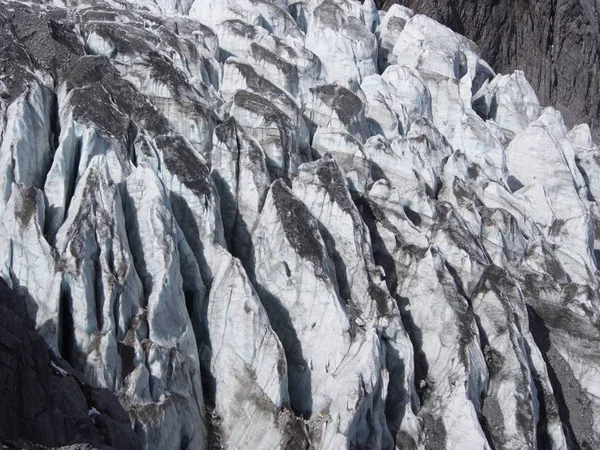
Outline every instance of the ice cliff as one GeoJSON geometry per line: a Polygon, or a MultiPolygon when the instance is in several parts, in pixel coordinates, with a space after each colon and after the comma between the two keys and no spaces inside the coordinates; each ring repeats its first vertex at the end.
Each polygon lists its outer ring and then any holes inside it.
{"type": "MultiPolygon", "coordinates": [[[[558,110],[542,107],[523,73],[498,74],[481,58],[475,44],[433,20],[397,5],[381,13],[372,1],[334,0],[63,0],[31,2],[0,0],[0,275],[17,294],[54,357],[66,361],[89,385],[116,393],[144,449],[600,449],[600,207],[600,154],[586,124],[567,129],[558,110]]],[[[131,448],[134,438],[103,441],[106,447],[131,448]]],[[[0,417],[0,439],[11,425],[0,417]]],[[[0,373],[12,368],[0,360],[0,373]]]]}

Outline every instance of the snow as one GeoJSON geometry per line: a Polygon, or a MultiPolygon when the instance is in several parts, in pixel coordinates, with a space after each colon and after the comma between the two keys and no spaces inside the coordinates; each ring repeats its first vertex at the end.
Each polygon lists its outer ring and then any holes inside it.
{"type": "Polygon", "coordinates": [[[54,371],[55,370],[60,376],[69,376],[69,373],[63,369],[59,367],[52,361],[50,361],[50,365],[54,371]]]}

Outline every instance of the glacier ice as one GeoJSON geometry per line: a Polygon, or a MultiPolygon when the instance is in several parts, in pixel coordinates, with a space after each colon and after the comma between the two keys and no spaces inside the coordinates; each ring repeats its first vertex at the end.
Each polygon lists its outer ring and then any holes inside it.
{"type": "Polygon", "coordinates": [[[541,105],[522,71],[499,75],[481,58],[475,44],[438,23],[399,5],[378,12],[372,0],[154,0],[73,0],[36,3],[0,0],[0,87],[0,275],[23,301],[45,343],[93,385],[116,393],[145,449],[172,449],[555,449],[600,448],[600,305],[598,261],[600,257],[600,170],[598,149],[585,123],[568,130],[558,110],[541,105]]]}

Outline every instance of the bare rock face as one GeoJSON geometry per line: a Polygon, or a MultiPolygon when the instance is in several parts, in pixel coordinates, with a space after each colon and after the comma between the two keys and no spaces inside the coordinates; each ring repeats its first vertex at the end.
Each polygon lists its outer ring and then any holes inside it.
{"type": "Polygon", "coordinates": [[[497,72],[509,73],[517,69],[523,70],[537,93],[542,104],[554,106],[561,111],[566,122],[570,127],[581,121],[590,123],[596,141],[600,136],[600,109],[597,99],[600,93],[600,73],[598,69],[600,62],[600,48],[597,35],[600,31],[600,19],[597,12],[600,7],[598,0],[568,1],[545,0],[540,2],[521,0],[497,2],[490,1],[434,0],[419,1],[409,0],[376,1],[378,8],[387,8],[397,3],[412,8],[418,13],[427,15],[474,41],[481,48],[481,54],[497,72]]]}
{"type": "Polygon", "coordinates": [[[569,38],[587,33],[587,27],[569,28],[582,17],[598,21],[584,8],[523,3],[431,3],[444,22],[480,41],[483,55],[474,42],[419,12],[429,3],[418,3],[416,11],[396,4],[381,12],[372,0],[205,0],[0,2],[0,275],[7,283],[0,286],[0,439],[13,447],[87,445],[94,448],[193,449],[418,449],[600,449],[600,277],[600,155],[594,142],[596,71],[575,78],[574,54],[596,59],[596,43],[569,38]],[[585,112],[591,123],[571,127],[575,109],[585,112]],[[573,80],[571,97],[561,94],[565,81],[573,80]],[[510,67],[508,74],[497,74],[491,67],[510,67]],[[489,32],[498,20],[504,28],[489,32]]]}

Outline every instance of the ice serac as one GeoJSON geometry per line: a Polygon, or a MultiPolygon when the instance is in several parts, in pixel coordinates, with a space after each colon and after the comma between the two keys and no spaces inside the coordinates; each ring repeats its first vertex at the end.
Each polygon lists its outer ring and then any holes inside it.
{"type": "Polygon", "coordinates": [[[222,222],[220,214],[218,194],[213,182],[207,162],[182,136],[174,135],[161,135],[154,139],[153,144],[156,149],[160,163],[162,179],[168,192],[173,212],[178,223],[198,263],[204,282],[209,283],[212,278],[212,273],[222,256],[220,251],[225,245],[225,241],[222,222]]]}
{"type": "MultiPolygon", "coordinates": [[[[533,88],[545,80],[529,80],[516,68],[497,75],[482,58],[475,44],[433,20],[399,5],[377,12],[373,0],[161,0],[28,2],[0,0],[0,275],[15,294],[20,310],[0,320],[0,386],[15,394],[13,374],[25,367],[29,386],[65,387],[66,399],[43,396],[43,405],[73,406],[57,430],[62,440],[46,440],[31,430],[55,416],[25,402],[7,416],[0,414],[0,430],[17,429],[36,444],[84,442],[111,446],[176,449],[447,449],[600,449],[600,306],[598,271],[600,252],[600,156],[589,125],[568,128],[558,109],[542,108],[533,88]],[[34,357],[34,365],[3,350],[25,347],[33,326],[53,352],[34,357]],[[103,405],[96,393],[111,390],[122,404],[103,405]]],[[[558,78],[564,68],[545,72],[558,78]]]]}
{"type": "Polygon", "coordinates": [[[360,141],[364,141],[368,133],[365,121],[365,117],[364,104],[361,98],[350,90],[338,84],[321,84],[310,89],[306,101],[306,115],[308,119],[309,126],[313,135],[318,126],[345,131],[360,141]]]}
{"type": "Polygon", "coordinates": [[[205,446],[204,410],[198,349],[188,310],[202,310],[201,305],[186,305],[190,302],[203,300],[186,297],[181,272],[178,245],[178,228],[171,210],[165,187],[152,169],[141,164],[126,180],[124,191],[127,231],[133,257],[143,288],[142,305],[144,314],[138,318],[136,329],[129,330],[121,345],[121,358],[129,377],[124,380],[125,390],[132,396],[126,400],[136,428],[148,445],[170,447],[185,445],[201,448],[205,446]],[[144,410],[154,408],[159,411],[160,426],[156,427],[156,418],[147,421],[144,410]]]}
{"type": "Polygon", "coordinates": [[[533,89],[525,77],[522,71],[516,71],[510,75],[498,75],[489,82],[487,80],[475,94],[472,99],[473,107],[484,119],[490,119],[500,126],[510,138],[522,131],[527,125],[537,119],[541,113],[539,102],[533,89]]]}
{"type": "Polygon", "coordinates": [[[141,166],[127,179],[127,194],[123,198],[109,176],[104,156],[93,158],[79,184],[70,207],[72,213],[57,234],[57,247],[61,253],[59,262],[64,272],[63,290],[60,307],[66,309],[62,314],[71,315],[70,323],[62,323],[61,354],[68,358],[95,384],[122,392],[122,401],[145,448],[156,442],[166,448],[185,441],[204,448],[205,436],[203,421],[204,410],[197,349],[183,294],[174,237],[176,233],[174,220],[166,207],[164,188],[152,171],[141,166]],[[132,223],[123,213],[123,205],[128,214],[138,214],[132,223]],[[161,237],[161,247],[153,237],[158,230],[161,237]],[[144,205],[139,204],[144,195],[144,205]]]}
{"type": "MultiPolygon", "coordinates": [[[[258,94],[245,90],[240,89],[235,92],[230,113],[245,128],[247,132],[259,142],[264,150],[268,168],[273,179],[295,174],[299,165],[309,159],[308,149],[302,146],[302,141],[307,137],[288,114],[268,99],[258,94]]],[[[305,126],[304,120],[300,117],[301,122],[295,122],[305,126]]]]}
{"type": "Polygon", "coordinates": [[[408,21],[414,15],[413,11],[394,3],[385,13],[380,19],[379,27],[376,28],[376,35],[378,39],[378,59],[379,71],[383,71],[389,64],[395,64],[396,58],[393,52],[393,48],[400,34],[408,21]]]}
{"type": "Polygon", "coordinates": [[[586,275],[595,271],[595,263],[593,259],[593,227],[589,211],[584,179],[576,164],[575,152],[566,135],[567,131],[558,112],[547,108],[538,120],[534,122],[511,142],[506,151],[509,174],[509,181],[519,197],[534,206],[530,213],[532,218],[545,233],[550,240],[558,246],[557,256],[575,283],[596,284],[595,277],[586,275]],[[569,270],[573,265],[579,265],[582,267],[569,270]]]}
{"type": "Polygon", "coordinates": [[[118,352],[117,341],[123,340],[130,327],[133,317],[141,313],[142,285],[135,269],[127,238],[124,217],[119,190],[109,174],[105,156],[96,156],[83,174],[69,207],[70,214],[57,233],[56,246],[59,253],[59,265],[64,273],[62,305],[72,316],[72,324],[63,324],[63,330],[61,354],[69,355],[75,366],[95,384],[112,389],[120,388],[122,384],[122,364],[118,352]]]}
{"type": "Polygon", "coordinates": [[[229,257],[216,272],[208,302],[207,318],[212,353],[211,370],[214,380],[214,391],[215,413],[221,418],[220,427],[223,443],[228,448],[282,448],[285,435],[296,430],[302,434],[303,423],[290,419],[289,405],[287,365],[283,347],[270,324],[268,316],[258,296],[239,261],[233,257],[229,257]]]}
{"type": "Polygon", "coordinates": [[[482,412],[491,435],[491,442],[496,446],[527,448],[535,447],[537,428],[536,423],[539,419],[542,407],[546,408],[547,445],[553,449],[567,446],[559,418],[555,412],[557,407],[552,395],[552,387],[541,355],[529,330],[529,322],[527,308],[522,294],[517,285],[504,270],[496,266],[490,266],[482,278],[480,284],[473,296],[473,308],[482,329],[482,338],[486,360],[490,371],[490,385],[487,395],[483,398],[482,412]]]}
{"type": "Polygon", "coordinates": [[[244,57],[256,70],[268,79],[287,90],[290,94],[297,96],[308,88],[325,80],[325,71],[319,58],[304,46],[302,41],[277,38],[271,35],[260,35],[250,46],[244,57]]]}
{"type": "MultiPolygon", "coordinates": [[[[234,58],[230,58],[224,65],[224,69],[223,82],[220,91],[226,101],[231,100],[238,90],[246,90],[252,93],[263,97],[271,103],[274,107],[282,112],[290,121],[290,127],[296,131],[296,137],[298,148],[297,153],[307,153],[310,145],[309,138],[308,129],[304,120],[300,105],[293,97],[284,90],[257,73],[250,65],[234,58]]],[[[302,156],[293,154],[288,157],[291,159],[298,159],[302,156]]],[[[297,160],[293,164],[298,165],[297,160]]]]}
{"type": "Polygon", "coordinates": [[[417,73],[406,66],[393,65],[384,71],[382,75],[373,75],[364,79],[361,88],[367,97],[366,114],[372,136],[379,134],[391,140],[408,132],[412,123],[417,120],[423,118],[432,119],[431,106],[431,98],[429,90],[417,73]]]}
{"type": "Polygon", "coordinates": [[[61,326],[59,304],[62,276],[55,263],[55,251],[48,243],[43,234],[45,205],[42,192],[33,186],[25,186],[13,183],[11,197],[3,214],[5,218],[0,226],[3,238],[0,244],[0,251],[2,255],[1,276],[14,291],[25,300],[29,315],[34,320],[36,328],[55,353],[59,351],[59,341],[61,326]]]}
{"type": "Polygon", "coordinates": [[[402,425],[407,436],[416,440],[417,434],[412,408],[415,398],[412,361],[413,349],[401,321],[400,313],[385,284],[383,269],[375,264],[368,230],[352,200],[345,178],[332,156],[328,154],[316,162],[301,166],[301,172],[294,182],[294,192],[305,204],[318,221],[320,230],[329,254],[336,267],[336,277],[339,295],[344,301],[354,325],[357,338],[366,330],[373,328],[378,332],[386,359],[386,369],[389,374],[388,397],[386,404],[387,421],[391,431],[396,432],[402,425]]]}
{"type": "MultiPolygon", "coordinates": [[[[218,75],[220,71],[209,41],[212,36],[201,28],[195,32],[195,36],[186,36],[185,27],[179,35],[159,23],[151,22],[152,16],[146,16],[145,25],[156,27],[152,31],[142,27],[133,27],[110,21],[92,19],[86,22],[84,33],[88,54],[110,57],[121,74],[166,115],[173,118],[172,124],[175,129],[188,139],[199,152],[204,155],[210,150],[212,133],[216,120],[212,109],[220,106],[221,101],[216,91],[219,81],[218,75]]],[[[175,31],[179,28],[175,21],[175,31]]]]}
{"type": "Polygon", "coordinates": [[[212,165],[212,175],[219,193],[221,212],[227,246],[231,253],[239,258],[246,267],[252,264],[252,244],[250,238],[256,226],[271,183],[264,152],[259,142],[247,134],[235,120],[232,116],[216,128],[215,132],[212,165]]]}
{"type": "Polygon", "coordinates": [[[484,61],[480,59],[476,46],[470,41],[454,33],[445,27],[424,16],[416,15],[409,20],[401,32],[393,50],[394,54],[399,58],[398,63],[417,69],[430,92],[432,100],[433,123],[446,137],[452,146],[463,151],[469,160],[480,165],[485,172],[497,179],[503,176],[503,148],[471,106],[472,96],[487,79],[493,77],[494,73],[484,61]]]}
{"type": "MultiPolygon", "coordinates": [[[[45,180],[44,190],[47,200],[47,217],[46,230],[51,240],[55,238],[57,231],[66,219],[69,206],[77,185],[93,158],[98,155],[104,156],[104,163],[113,181],[120,182],[130,173],[132,166],[126,145],[127,141],[129,120],[123,111],[113,106],[109,91],[101,84],[89,84],[65,82],[58,94],[58,109],[62,126],[59,138],[59,144],[45,180]]],[[[75,76],[80,75],[75,71],[75,76]]]]}
{"type": "Polygon", "coordinates": [[[592,202],[590,207],[594,208],[600,195],[598,180],[598,148],[592,140],[589,126],[582,124],[574,128],[566,135],[574,149],[577,166],[585,180],[587,193],[587,198],[592,202]]]}
{"type": "Polygon", "coordinates": [[[312,8],[305,39],[307,48],[315,53],[322,61],[327,72],[327,82],[336,83],[353,91],[358,90],[363,79],[368,76],[377,73],[377,41],[375,35],[365,26],[363,12],[358,3],[346,0],[310,1],[312,8]]]}
{"type": "Polygon", "coordinates": [[[52,122],[52,107],[55,100],[53,92],[40,81],[35,79],[21,95],[6,108],[2,137],[0,155],[0,188],[1,196],[0,212],[4,209],[9,200],[13,182],[34,187],[39,189],[43,187],[45,177],[52,159],[52,152],[51,145],[53,137],[52,122]]]}
{"type": "Polygon", "coordinates": [[[397,297],[415,347],[415,371],[416,381],[422,404],[419,414],[423,421],[425,440],[434,443],[441,448],[459,448],[464,445],[474,448],[488,448],[487,440],[479,422],[480,400],[488,380],[488,371],[479,343],[479,334],[473,314],[466,299],[462,296],[437,246],[416,230],[403,211],[396,206],[388,191],[373,188],[366,206],[376,221],[372,226],[372,231],[378,239],[378,251],[386,253],[390,258],[388,272],[393,269],[394,293],[397,297]],[[425,286],[419,282],[426,277],[430,282],[425,286]],[[461,421],[456,420],[456,411],[461,411],[461,421]],[[437,310],[440,314],[430,315],[431,310],[437,310]]]}
{"type": "Polygon", "coordinates": [[[293,410],[307,419],[311,441],[323,448],[335,448],[346,444],[364,446],[378,442],[390,442],[391,437],[385,423],[381,348],[375,329],[357,332],[355,323],[351,322],[350,306],[339,296],[334,265],[329,257],[316,219],[305,206],[282,181],[278,180],[272,184],[253,238],[255,261],[253,274],[259,295],[284,348],[288,364],[290,403],[293,410]]]}

